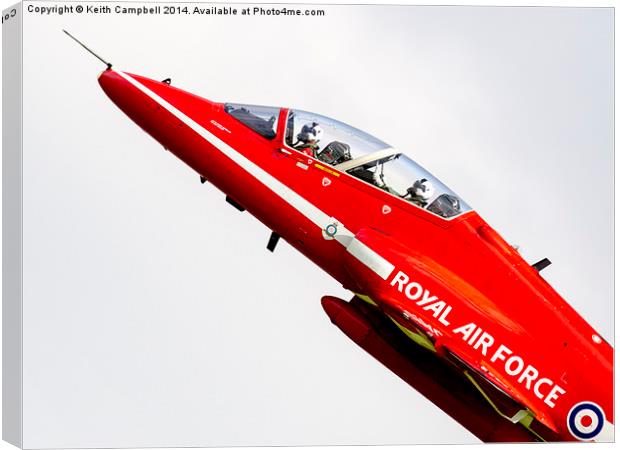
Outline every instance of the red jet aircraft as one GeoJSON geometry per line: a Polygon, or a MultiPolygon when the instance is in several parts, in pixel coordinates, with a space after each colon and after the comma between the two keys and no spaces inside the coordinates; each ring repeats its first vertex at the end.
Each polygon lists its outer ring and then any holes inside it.
{"type": "Polygon", "coordinates": [[[170,80],[158,81],[116,70],[109,66],[99,77],[99,84],[111,100],[132,120],[168,150],[224,193],[228,202],[240,211],[246,210],[273,231],[267,247],[273,252],[280,236],[354,294],[351,302],[324,296],[321,303],[331,321],[350,338],[483,441],[613,441],[613,349],[538,273],[550,263],[547,259],[531,265],[455,193],[404,154],[365,132],[321,115],[295,109],[213,102],[170,85],[170,80]]]}

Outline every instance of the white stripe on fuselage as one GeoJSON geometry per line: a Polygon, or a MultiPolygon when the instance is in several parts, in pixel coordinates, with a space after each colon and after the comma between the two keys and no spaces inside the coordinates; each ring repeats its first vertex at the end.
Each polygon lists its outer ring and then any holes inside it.
{"type": "Polygon", "coordinates": [[[364,244],[355,238],[354,234],[338,221],[327,214],[283,183],[254,163],[189,117],[181,111],[126,73],[116,72],[123,78],[172,114],[203,138],[298,211],[323,231],[329,224],[337,224],[337,232],[333,238],[345,247],[347,251],[383,279],[387,279],[395,266],[364,244]]]}

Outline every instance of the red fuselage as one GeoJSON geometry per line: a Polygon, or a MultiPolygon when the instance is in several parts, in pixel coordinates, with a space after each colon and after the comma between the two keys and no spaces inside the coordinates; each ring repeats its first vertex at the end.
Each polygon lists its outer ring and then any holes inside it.
{"type": "Polygon", "coordinates": [[[148,134],[350,290],[367,298],[402,327],[427,334],[439,355],[452,354],[534,414],[535,419],[558,435],[561,440],[594,440],[613,429],[613,349],[539,274],[474,211],[469,211],[448,220],[288,146],[285,138],[289,109],[280,108],[275,137],[266,139],[225,111],[224,104],[212,102],[161,82],[108,69],[98,79],[110,99],[148,134]],[[601,424],[592,423],[592,414],[570,414],[572,408],[581,403],[593,404],[601,424]]]}

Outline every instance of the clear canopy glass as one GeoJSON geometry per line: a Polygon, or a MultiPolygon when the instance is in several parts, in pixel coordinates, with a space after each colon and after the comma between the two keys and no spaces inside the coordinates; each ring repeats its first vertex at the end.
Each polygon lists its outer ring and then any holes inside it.
{"type": "Polygon", "coordinates": [[[394,151],[386,155],[378,154],[378,158],[359,158],[359,164],[355,164],[355,160],[344,164],[339,167],[351,175],[409,202],[421,208],[447,219],[471,210],[471,208],[451,190],[426,170],[405,155],[394,151]]]}
{"type": "Polygon", "coordinates": [[[250,128],[262,136],[268,139],[272,139],[276,138],[278,120],[280,108],[263,106],[226,103],[224,107],[225,111],[250,128]]]}
{"type": "Polygon", "coordinates": [[[316,123],[323,133],[317,143],[319,148],[316,152],[318,159],[331,164],[336,164],[390,147],[386,143],[358,129],[336,120],[314,113],[298,110],[290,110],[287,121],[287,129],[285,138],[287,145],[296,148],[301,144],[300,135],[305,125],[311,127],[316,123]],[[344,157],[339,155],[342,153],[349,153],[344,157]],[[341,158],[334,159],[334,153],[341,158]]]}
{"type": "Polygon", "coordinates": [[[285,140],[290,147],[306,151],[308,146],[304,144],[304,131],[320,129],[320,133],[313,131],[313,135],[321,139],[314,142],[312,149],[314,157],[374,186],[443,218],[450,219],[472,209],[451,190],[426,170],[405,155],[393,149],[386,143],[358,129],[336,120],[314,113],[298,110],[289,110],[285,140]]]}

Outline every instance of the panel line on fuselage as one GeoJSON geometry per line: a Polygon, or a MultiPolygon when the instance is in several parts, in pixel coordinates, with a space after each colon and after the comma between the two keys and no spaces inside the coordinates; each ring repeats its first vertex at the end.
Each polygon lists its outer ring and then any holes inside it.
{"type": "Polygon", "coordinates": [[[238,151],[207,130],[191,118],[154,92],[126,73],[118,71],[120,76],[157,103],[173,115],[255,178],[321,229],[324,231],[328,225],[337,224],[337,232],[332,238],[337,241],[352,255],[384,280],[388,278],[395,266],[359,240],[355,238],[354,234],[337,220],[326,213],[259,166],[245,157],[238,151]]]}

